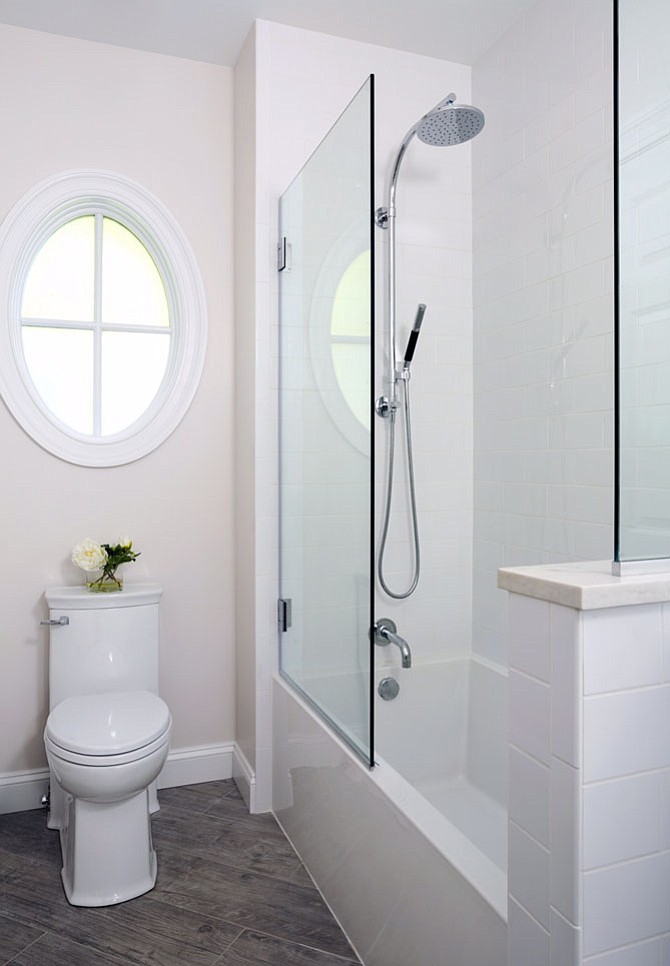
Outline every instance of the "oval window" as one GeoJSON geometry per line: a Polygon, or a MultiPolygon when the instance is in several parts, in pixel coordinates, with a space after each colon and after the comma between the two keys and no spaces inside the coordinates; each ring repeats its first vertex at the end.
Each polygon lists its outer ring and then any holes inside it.
{"type": "Polygon", "coordinates": [[[179,228],[159,202],[138,186],[113,175],[72,172],[44,184],[15,207],[0,231],[0,290],[6,292],[8,308],[7,328],[0,333],[0,351],[4,341],[10,349],[0,360],[0,388],[10,409],[34,439],[57,456],[82,465],[115,465],[137,459],[159,445],[175,428],[191,402],[202,368],[206,335],[205,296],[192,252],[179,228]]]}

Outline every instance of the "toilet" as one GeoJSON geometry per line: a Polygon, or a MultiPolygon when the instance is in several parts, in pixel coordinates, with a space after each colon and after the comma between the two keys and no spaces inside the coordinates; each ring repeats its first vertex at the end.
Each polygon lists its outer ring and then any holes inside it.
{"type": "Polygon", "coordinates": [[[75,906],[106,906],[130,900],[154,888],[158,867],[151,839],[150,814],[158,809],[157,778],[167,758],[172,722],[168,707],[158,695],[158,611],[162,590],[157,584],[131,584],[119,593],[96,594],[80,587],[55,587],[44,592],[49,608],[49,713],[43,737],[50,771],[50,805],[48,827],[59,830],[62,856],[62,881],[68,901],[75,906]]]}

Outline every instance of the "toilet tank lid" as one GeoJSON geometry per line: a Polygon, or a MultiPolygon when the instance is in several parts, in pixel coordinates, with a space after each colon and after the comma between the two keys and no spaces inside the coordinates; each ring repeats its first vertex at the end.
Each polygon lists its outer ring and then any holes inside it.
{"type": "Polygon", "coordinates": [[[155,694],[145,691],[133,691],[83,695],[66,699],[54,708],[48,717],[45,733],[53,743],[69,751],[84,755],[108,756],[121,754],[146,746],[165,733],[171,723],[170,711],[164,701],[155,694]]]}
{"type": "Polygon", "coordinates": [[[83,586],[59,586],[47,588],[44,595],[50,609],[70,609],[74,610],[109,609],[137,606],[159,602],[162,594],[162,588],[158,583],[139,582],[137,583],[125,583],[123,591],[112,593],[93,593],[83,586]]]}

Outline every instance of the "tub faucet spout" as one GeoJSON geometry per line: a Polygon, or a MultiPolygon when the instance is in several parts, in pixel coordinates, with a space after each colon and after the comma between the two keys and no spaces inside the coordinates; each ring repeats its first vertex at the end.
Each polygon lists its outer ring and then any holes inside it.
{"type": "Polygon", "coordinates": [[[391,619],[381,618],[374,626],[375,643],[382,646],[392,643],[399,648],[401,655],[401,662],[402,668],[410,668],[412,663],[411,651],[408,642],[396,633],[397,629],[396,625],[391,619]]]}

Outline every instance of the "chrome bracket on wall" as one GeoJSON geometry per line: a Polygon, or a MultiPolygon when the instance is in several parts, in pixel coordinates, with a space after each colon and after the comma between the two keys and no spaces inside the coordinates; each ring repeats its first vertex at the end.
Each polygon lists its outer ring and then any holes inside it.
{"type": "Polygon", "coordinates": [[[375,223],[379,228],[386,229],[389,227],[389,211],[387,207],[382,206],[377,209],[375,213],[375,223]]]}
{"type": "Polygon", "coordinates": [[[387,396],[381,395],[383,396],[378,397],[375,403],[375,410],[378,416],[384,418],[388,418],[394,414],[397,408],[397,404],[387,396]]]}

